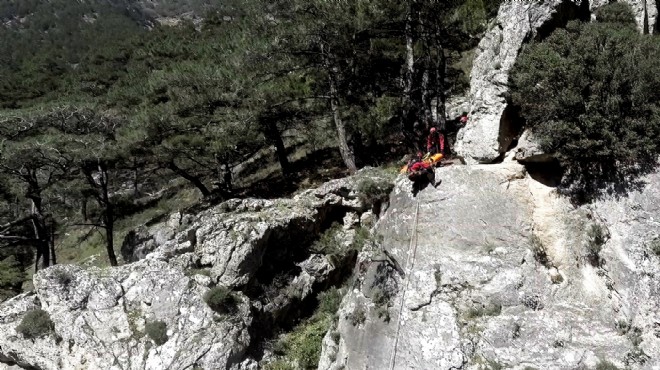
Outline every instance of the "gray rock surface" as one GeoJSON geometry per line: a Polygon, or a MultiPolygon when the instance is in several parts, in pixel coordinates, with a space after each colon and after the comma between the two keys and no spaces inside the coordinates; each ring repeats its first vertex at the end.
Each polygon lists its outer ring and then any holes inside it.
{"type": "Polygon", "coordinates": [[[494,23],[479,44],[471,73],[469,101],[471,102],[470,117],[467,126],[459,132],[456,147],[457,153],[465,158],[468,163],[483,162],[490,162],[499,157],[502,152],[506,150],[512,138],[500,138],[500,126],[507,122],[501,122],[506,105],[505,96],[509,73],[525,40],[535,33],[538,28],[550,19],[555,9],[562,1],[557,0],[538,2],[503,2],[494,23]]]}
{"type": "Polygon", "coordinates": [[[629,4],[633,11],[640,32],[649,33],[657,32],[657,26],[658,8],[656,4],[656,0],[621,0],[626,3],[629,4]]]}
{"type": "Polygon", "coordinates": [[[0,306],[0,350],[5,361],[41,369],[180,369],[198,366],[205,368],[230,368],[246,349],[250,339],[247,329],[252,319],[247,302],[241,298],[238,308],[239,313],[230,317],[217,315],[203,302],[202,296],[209,288],[194,277],[190,277],[160,261],[148,259],[126,266],[104,269],[93,268],[85,270],[72,265],[59,265],[40,272],[34,276],[35,292],[16,297],[0,306]],[[45,337],[34,340],[24,339],[15,329],[26,312],[38,308],[48,311],[56,331],[45,337]],[[158,346],[145,332],[145,323],[163,321],[167,328],[167,341],[158,346]]]}
{"type": "MultiPolygon", "coordinates": [[[[355,176],[328,182],[318,188],[305,191],[289,199],[264,200],[258,199],[231,200],[203,212],[187,223],[185,227],[179,227],[178,232],[163,232],[157,247],[146,258],[170,261],[185,268],[209,268],[212,279],[219,284],[230,287],[243,287],[251,281],[265,258],[276,258],[295,253],[297,248],[304,248],[318,235],[322,227],[333,221],[341,223],[344,215],[353,221],[344,220],[354,226],[358,224],[359,215],[370,210],[371,204],[365,204],[358,194],[360,184],[366,181],[386,188],[393,178],[380,171],[365,169],[355,176]],[[268,249],[269,246],[283,246],[280,250],[268,249]]],[[[139,251],[152,248],[143,245],[151,245],[157,237],[148,238],[143,236],[144,244],[135,245],[132,250],[139,251]]],[[[136,254],[133,259],[141,257],[136,254]]]]}
{"type": "Polygon", "coordinates": [[[165,222],[136,230],[124,242],[122,250],[125,260],[135,262],[114,268],[83,268],[78,266],[58,265],[39,272],[34,277],[35,290],[0,304],[0,367],[18,366],[31,369],[257,369],[256,359],[247,358],[248,347],[265,339],[250,333],[257,328],[277,325],[276,320],[285,319],[290,311],[296,313],[296,304],[350,272],[357,252],[349,248],[359,226],[373,223],[377,217],[372,211],[381,208],[378,197],[365,198],[361,192],[364,186],[389,189],[394,176],[378,170],[364,169],[354,176],[325,183],[318,188],[305,191],[290,199],[267,200],[251,199],[229,201],[195,215],[174,214],[165,222]],[[27,312],[39,308],[45,310],[54,323],[54,332],[34,340],[24,338],[16,329],[27,312]],[[213,312],[203,300],[204,295],[214,284],[236,289],[237,309],[230,314],[221,315],[213,312]],[[333,257],[310,251],[310,244],[335,221],[346,224],[338,229],[333,257]],[[167,340],[159,345],[148,335],[145,324],[157,321],[163,322],[167,330],[167,340]],[[285,279],[280,290],[273,282],[277,278],[285,279]]]}
{"type": "Polygon", "coordinates": [[[513,150],[515,159],[522,162],[547,162],[552,160],[553,156],[544,152],[540,147],[533,134],[528,130],[525,130],[518,140],[518,143],[513,150]]]}
{"type": "Polygon", "coordinates": [[[436,175],[443,180],[438,188],[428,187],[412,198],[407,179],[399,178],[388,210],[378,222],[377,229],[384,239],[382,244],[395,262],[384,263],[379,251],[365,251],[358,257],[360,272],[341,306],[337,327],[332,327],[325,339],[319,369],[389,369],[399,320],[400,324],[394,369],[456,369],[513,368],[566,369],[593,368],[606,360],[621,368],[648,369],[660,367],[659,310],[660,259],[652,247],[660,249],[660,174],[650,175],[646,188],[623,199],[609,199],[576,209],[553,189],[531,179],[523,167],[512,160],[497,165],[455,166],[438,169],[436,175]],[[414,243],[410,243],[418,201],[419,205],[414,243]],[[393,292],[385,304],[378,292],[393,292]],[[395,264],[401,265],[405,275],[396,272],[395,264]],[[387,310],[390,320],[384,320],[383,309],[387,310]]]}

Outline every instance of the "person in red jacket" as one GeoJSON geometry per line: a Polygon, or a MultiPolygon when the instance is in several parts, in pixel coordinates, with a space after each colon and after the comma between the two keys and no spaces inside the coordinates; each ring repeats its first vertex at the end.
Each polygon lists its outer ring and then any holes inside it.
{"type": "Polygon", "coordinates": [[[429,134],[427,138],[427,151],[432,154],[439,153],[446,154],[444,153],[445,147],[445,136],[434,127],[431,127],[429,134]]]}
{"type": "Polygon", "coordinates": [[[415,195],[429,183],[435,187],[437,186],[435,179],[435,175],[432,164],[422,161],[422,154],[421,152],[409,162],[407,167],[408,177],[413,183],[413,195],[415,195]]]}

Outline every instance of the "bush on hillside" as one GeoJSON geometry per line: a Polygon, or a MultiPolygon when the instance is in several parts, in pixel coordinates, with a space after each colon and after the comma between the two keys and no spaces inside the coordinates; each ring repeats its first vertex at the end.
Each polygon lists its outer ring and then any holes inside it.
{"type": "Polygon", "coordinates": [[[657,159],[660,152],[660,76],[657,72],[660,67],[660,37],[640,34],[631,25],[632,14],[625,4],[612,4],[602,8],[598,13],[599,22],[589,24],[570,22],[565,29],[559,29],[543,41],[529,45],[521,54],[511,74],[511,99],[514,104],[520,106],[522,115],[546,152],[555,154],[566,171],[561,188],[580,202],[588,201],[604,192],[620,194],[640,184],[639,176],[652,171],[657,165],[657,159]]]}
{"type": "Polygon", "coordinates": [[[360,200],[364,205],[371,206],[386,199],[394,188],[394,184],[390,183],[385,184],[379,183],[374,180],[370,178],[363,178],[358,184],[357,189],[357,193],[360,200]]]}
{"type": "Polygon", "coordinates": [[[22,285],[26,277],[26,273],[21,269],[21,265],[17,262],[13,255],[5,259],[0,261],[0,302],[12,297],[20,293],[22,285]]]}
{"type": "Polygon", "coordinates": [[[54,325],[48,313],[40,308],[26,313],[21,322],[16,328],[16,332],[23,335],[24,338],[29,339],[39,338],[45,336],[54,331],[54,325]]]}
{"type": "Polygon", "coordinates": [[[167,328],[166,324],[162,321],[155,321],[151,322],[147,322],[145,325],[145,331],[148,336],[159,346],[167,342],[168,338],[167,332],[167,328]]]}
{"type": "Polygon", "coordinates": [[[224,314],[228,314],[233,312],[236,310],[238,302],[237,298],[234,295],[228,288],[220,286],[212,288],[204,295],[204,300],[211,309],[219,313],[224,314]]]}
{"type": "Polygon", "coordinates": [[[595,14],[596,16],[596,20],[601,23],[608,23],[612,25],[624,26],[632,28],[636,28],[636,22],[633,11],[628,4],[621,2],[623,3],[613,3],[598,9],[595,14]]]}

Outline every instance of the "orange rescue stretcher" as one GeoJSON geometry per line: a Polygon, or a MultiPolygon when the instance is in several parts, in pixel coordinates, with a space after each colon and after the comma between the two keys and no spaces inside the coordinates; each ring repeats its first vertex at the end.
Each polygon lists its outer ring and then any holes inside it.
{"type": "MultiPolygon", "coordinates": [[[[437,166],[444,157],[444,155],[440,153],[433,154],[427,153],[422,159],[423,162],[428,164],[434,167],[437,166]]],[[[408,170],[408,163],[401,168],[400,173],[403,174],[407,172],[408,170]]]]}

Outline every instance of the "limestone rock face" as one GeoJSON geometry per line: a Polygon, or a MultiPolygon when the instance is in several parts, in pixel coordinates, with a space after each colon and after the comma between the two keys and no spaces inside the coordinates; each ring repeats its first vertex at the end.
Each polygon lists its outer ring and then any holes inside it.
{"type": "Polygon", "coordinates": [[[622,0],[626,3],[629,4],[633,11],[640,32],[647,33],[658,33],[657,23],[658,11],[657,0],[622,0]]]}
{"type": "Polygon", "coordinates": [[[467,126],[459,132],[456,148],[457,153],[465,158],[468,163],[483,162],[491,162],[506,151],[513,137],[506,137],[508,133],[504,132],[500,135],[501,122],[506,105],[505,94],[508,90],[507,85],[510,70],[514,64],[523,42],[535,33],[538,28],[551,18],[557,7],[563,1],[557,0],[538,2],[503,2],[494,23],[479,44],[473,64],[471,75],[469,101],[471,102],[470,117],[467,126]]]}
{"type": "Polygon", "coordinates": [[[525,130],[522,134],[515,149],[513,149],[515,159],[521,162],[547,162],[552,160],[553,156],[544,152],[538,143],[535,139],[533,134],[529,130],[525,130]]]}
{"type": "Polygon", "coordinates": [[[251,199],[229,201],[195,215],[174,214],[163,223],[140,228],[129,234],[122,247],[123,260],[136,262],[113,268],[86,268],[59,264],[34,275],[35,290],[0,304],[0,367],[17,366],[28,369],[226,369],[233,370],[258,368],[257,361],[246,354],[248,347],[260,345],[259,330],[278,326],[278,320],[289,320],[299,309],[300,302],[350,275],[357,253],[350,247],[359,226],[374,223],[392,186],[393,176],[377,170],[364,169],[354,176],[325,183],[318,188],[305,191],[290,199],[267,200],[251,199]],[[34,340],[26,338],[15,330],[28,311],[42,309],[48,313],[54,324],[54,331],[34,340]],[[205,293],[214,285],[233,288],[237,307],[228,314],[219,314],[211,310],[203,299],[205,293]],[[345,225],[339,227],[332,256],[310,250],[312,243],[335,222],[345,225]],[[157,336],[149,329],[152,323],[164,324],[167,337],[157,336]],[[372,190],[384,189],[376,196],[363,192],[365,186],[372,190]]]}
{"type": "Polygon", "coordinates": [[[238,306],[238,313],[230,319],[214,313],[201,298],[208,289],[205,285],[160,261],[148,259],[134,264],[110,269],[93,268],[86,270],[71,265],[59,265],[40,272],[34,278],[35,292],[21,295],[0,306],[0,348],[5,362],[42,369],[138,369],[189,368],[196,366],[207,368],[229,368],[246,349],[250,339],[247,329],[252,319],[247,303],[242,299],[238,306]],[[55,332],[33,341],[22,337],[15,329],[26,312],[39,307],[48,313],[55,326],[55,332]],[[160,345],[155,343],[144,328],[147,322],[164,322],[167,329],[167,340],[160,345]]]}
{"type": "Polygon", "coordinates": [[[361,182],[367,181],[386,188],[392,179],[377,171],[363,170],[356,176],[330,181],[315,189],[305,191],[292,198],[271,200],[257,199],[230,200],[199,214],[184,227],[178,226],[178,232],[160,233],[168,237],[161,237],[157,248],[152,248],[157,236],[142,236],[142,243],[133,243],[134,254],[128,257],[134,260],[140,258],[143,250],[154,249],[146,258],[164,260],[188,268],[208,268],[212,279],[219,284],[233,288],[242,287],[249,283],[265,259],[271,262],[290,259],[291,255],[299,253],[311,243],[321,229],[334,221],[341,223],[344,216],[354,212],[362,213],[368,211],[372,204],[365,204],[358,194],[361,182]],[[268,246],[282,246],[279,250],[268,246]]]}
{"type": "Polygon", "coordinates": [[[389,369],[394,354],[394,369],[515,368],[564,369],[593,368],[607,360],[620,368],[648,369],[660,366],[660,341],[657,329],[659,312],[660,252],[660,174],[649,175],[645,189],[622,199],[609,199],[576,208],[552,188],[533,180],[521,165],[506,161],[497,165],[453,166],[439,169],[435,175],[443,181],[437,188],[427,187],[413,199],[407,179],[401,177],[397,182],[388,209],[376,226],[383,239],[384,251],[363,251],[358,258],[359,273],[351,290],[343,300],[336,327],[331,328],[325,339],[319,369],[389,369]]]}

